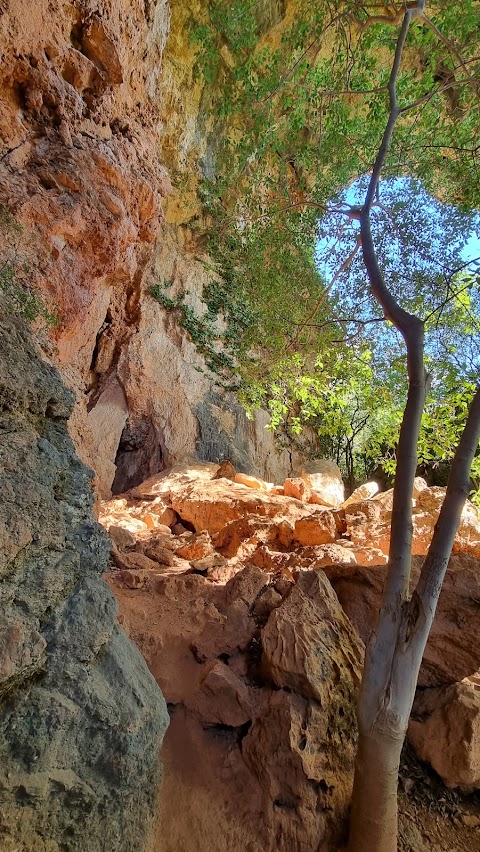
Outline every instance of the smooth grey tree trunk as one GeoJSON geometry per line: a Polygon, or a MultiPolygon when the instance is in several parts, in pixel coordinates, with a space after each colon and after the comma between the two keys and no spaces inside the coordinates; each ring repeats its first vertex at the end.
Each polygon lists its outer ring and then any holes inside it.
{"type": "Polygon", "coordinates": [[[409,588],[412,542],[412,493],[417,464],[417,445],[428,382],[424,364],[424,326],[420,319],[402,309],[386,285],[378,262],[371,231],[370,214],[378,188],[379,179],[397,119],[402,112],[397,103],[396,84],[407,34],[412,18],[423,15],[424,2],[406,6],[388,85],[390,104],[389,118],[374,166],[363,206],[352,210],[352,217],[359,220],[363,258],[373,294],[386,316],[402,334],[406,347],[409,387],[397,451],[397,470],[394,488],[390,546],[387,574],[377,625],[367,648],[358,708],[359,740],[355,769],[349,852],[397,852],[397,791],[399,762],[415,692],[421,662],[465,499],[468,495],[470,467],[480,439],[480,386],[473,400],[465,428],[453,461],[445,498],[417,587],[410,598],[409,588]]]}

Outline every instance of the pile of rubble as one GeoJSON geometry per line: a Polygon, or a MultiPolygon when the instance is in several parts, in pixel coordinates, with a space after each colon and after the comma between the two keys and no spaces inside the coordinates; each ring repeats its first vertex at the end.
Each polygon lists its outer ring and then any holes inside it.
{"type": "MultiPolygon", "coordinates": [[[[334,470],[307,472],[278,486],[235,472],[231,465],[194,464],[180,465],[103,504],[100,519],[112,538],[111,571],[106,577],[119,602],[122,625],[139,646],[169,705],[171,724],[164,746],[165,777],[160,802],[160,830],[164,852],[199,849],[198,837],[207,836],[210,851],[249,850],[339,849],[343,841],[351,792],[356,735],[355,705],[365,646],[375,621],[385,577],[393,492],[377,493],[377,486],[369,482],[344,501],[341,480],[334,470]],[[180,823],[172,817],[179,795],[186,815],[180,823]],[[194,837],[187,827],[196,824],[194,837]]],[[[472,679],[480,664],[480,521],[474,505],[466,504],[422,666],[409,736],[420,757],[430,762],[448,785],[468,790],[480,788],[480,693],[472,679]]],[[[417,580],[445,491],[417,479],[413,498],[414,550],[412,584],[417,580]]]]}

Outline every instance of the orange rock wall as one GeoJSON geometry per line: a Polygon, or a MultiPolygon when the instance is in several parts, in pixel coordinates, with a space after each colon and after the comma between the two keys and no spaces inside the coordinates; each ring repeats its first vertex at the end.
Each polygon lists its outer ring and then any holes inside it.
{"type": "Polygon", "coordinates": [[[99,493],[107,497],[117,474],[114,490],[119,492],[174,462],[200,454],[213,460],[231,454],[239,467],[255,467],[268,478],[287,474],[292,461],[288,452],[277,453],[262,416],[250,425],[233,398],[212,389],[212,378],[203,374],[203,361],[174,318],[148,295],[153,282],[172,280],[177,293],[188,289],[196,307],[208,274],[195,255],[196,247],[187,223],[198,211],[196,187],[208,146],[208,123],[202,112],[203,83],[194,76],[194,54],[187,31],[189,15],[198,13],[202,4],[163,0],[41,0],[33,5],[25,0],[3,0],[0,21],[0,200],[25,228],[18,247],[19,257],[29,263],[30,284],[39,289],[60,320],[46,349],[68,385],[75,391],[77,403],[70,427],[81,458],[95,469],[99,493]],[[120,471],[115,467],[120,442],[120,471]]]}

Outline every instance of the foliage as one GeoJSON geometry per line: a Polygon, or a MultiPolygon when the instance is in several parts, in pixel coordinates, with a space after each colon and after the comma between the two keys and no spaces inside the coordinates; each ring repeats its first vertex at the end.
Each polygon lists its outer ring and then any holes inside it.
{"type": "Polygon", "coordinates": [[[18,252],[18,245],[24,229],[15,219],[10,212],[7,206],[3,205],[0,209],[0,238],[1,242],[0,255],[0,290],[6,299],[11,310],[28,322],[35,323],[40,327],[50,327],[56,324],[58,318],[50,310],[42,298],[32,287],[29,281],[30,267],[18,252]]]}
{"type": "Polygon", "coordinates": [[[168,296],[166,291],[172,287],[172,282],[168,280],[162,284],[156,283],[151,288],[150,293],[166,310],[174,312],[180,326],[186,330],[199,353],[204,356],[206,365],[211,372],[221,377],[225,382],[230,380],[235,370],[238,353],[238,341],[243,331],[250,321],[250,315],[238,297],[227,298],[222,285],[216,279],[208,283],[204,290],[201,302],[203,311],[200,316],[187,301],[189,295],[188,291],[183,291],[175,297],[168,296]],[[227,327],[224,331],[220,330],[218,320],[222,314],[227,327]]]}
{"type": "MultiPolygon", "coordinates": [[[[227,4],[212,0],[191,27],[200,69],[212,92],[215,141],[216,176],[203,184],[203,203],[212,223],[208,248],[218,271],[251,312],[252,321],[240,330],[237,350],[246,406],[267,405],[275,428],[283,423],[294,435],[304,423],[313,424],[352,480],[381,464],[390,476],[394,473],[398,415],[404,400],[403,350],[394,330],[380,322],[381,314],[370,294],[360,254],[355,255],[359,224],[344,214],[363,197],[365,182],[346,192],[344,188],[372,167],[388,116],[387,81],[399,30],[385,18],[396,13],[393,6],[366,7],[352,0],[336,6],[297,0],[294,10],[269,29],[258,10],[264,6],[240,0],[227,4]]],[[[398,73],[397,86],[402,112],[387,157],[373,217],[376,246],[390,285],[404,307],[424,317],[428,336],[427,356],[432,377],[432,398],[427,407],[420,444],[421,460],[426,466],[446,459],[454,444],[469,385],[479,367],[478,339],[479,313],[478,268],[461,269],[465,235],[479,229],[479,219],[469,211],[478,203],[480,183],[476,157],[479,116],[477,87],[480,8],[473,1],[435,6],[432,21],[415,22],[408,34],[405,68],[398,73]],[[449,205],[435,204],[427,192],[450,201],[449,205]],[[432,414],[435,404],[443,420],[432,414]]]]}

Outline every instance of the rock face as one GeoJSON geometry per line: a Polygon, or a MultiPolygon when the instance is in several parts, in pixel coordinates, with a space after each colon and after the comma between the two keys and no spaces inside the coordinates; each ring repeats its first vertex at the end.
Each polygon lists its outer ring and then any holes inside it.
{"type": "Polygon", "coordinates": [[[3,303],[0,307],[0,503],[0,567],[2,610],[0,620],[0,847],[6,850],[89,850],[93,851],[143,849],[159,779],[158,753],[167,723],[165,704],[139,653],[116,624],[116,602],[100,576],[109,551],[105,537],[92,515],[91,473],[78,459],[66,429],[73,396],[63,388],[55,370],[40,361],[23,326],[6,318],[3,303]]]}
{"type": "MultiPolygon", "coordinates": [[[[0,200],[24,228],[18,254],[29,264],[29,281],[43,296],[60,321],[51,335],[54,361],[77,398],[69,429],[82,459],[95,470],[97,491],[103,498],[126,490],[173,463],[196,457],[219,461],[229,457],[243,470],[256,469],[268,478],[284,479],[302,459],[276,447],[262,411],[250,423],[233,394],[214,390],[214,377],[205,375],[205,362],[175,317],[150,296],[151,285],[171,282],[174,296],[187,291],[190,307],[201,311],[201,294],[211,275],[201,262],[187,223],[197,212],[198,198],[181,211],[177,191],[169,201],[173,186],[166,168],[184,170],[190,157],[193,184],[198,180],[198,156],[208,159],[206,122],[200,110],[203,82],[192,78],[196,55],[189,39],[188,22],[195,8],[162,0],[39,0],[33,9],[25,0],[8,0],[0,18],[0,200]],[[170,47],[164,62],[165,44],[170,34],[170,47]]],[[[196,197],[185,188],[184,199],[196,197]]]]}
{"type": "Polygon", "coordinates": [[[421,759],[430,763],[448,787],[462,787],[466,792],[480,788],[480,690],[467,683],[458,683],[453,685],[436,689],[428,689],[418,694],[414,704],[408,730],[408,737],[421,759]]]}
{"type": "MultiPolygon", "coordinates": [[[[451,684],[475,673],[480,667],[480,622],[478,616],[478,601],[480,597],[480,583],[479,560],[468,554],[452,554],[439,599],[436,614],[426,647],[419,675],[419,685],[423,687],[451,684]]],[[[380,603],[386,568],[376,567],[369,568],[342,566],[338,567],[327,567],[325,570],[344,610],[366,643],[374,626],[380,603]]],[[[423,559],[415,556],[412,561],[411,587],[417,584],[423,559]]]]}
{"type": "Polygon", "coordinates": [[[169,703],[172,720],[162,754],[165,770],[159,803],[158,848],[170,852],[208,849],[217,852],[306,849],[337,850],[344,836],[352,783],[356,730],[354,703],[364,650],[321,571],[299,575],[297,584],[251,565],[240,570],[227,584],[216,584],[197,574],[175,577],[152,572],[142,589],[125,589],[115,571],[108,576],[119,602],[125,628],[139,646],[169,703]],[[178,819],[178,801],[182,802],[182,815],[178,819]]]}

